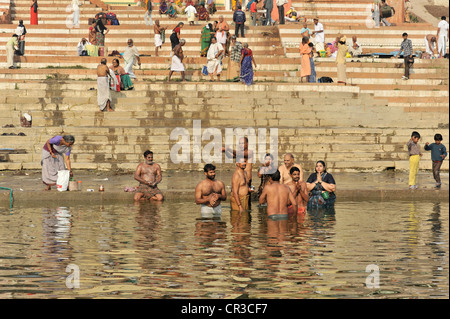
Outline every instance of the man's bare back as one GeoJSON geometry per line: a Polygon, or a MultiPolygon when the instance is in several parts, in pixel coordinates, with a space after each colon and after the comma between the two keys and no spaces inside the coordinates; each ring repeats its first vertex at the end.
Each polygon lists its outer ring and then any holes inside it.
{"type": "Polygon", "coordinates": [[[182,46],[183,45],[179,44],[175,46],[173,50],[174,51],[174,55],[175,55],[179,58],[182,63],[184,56],[182,48],[182,46]]]}
{"type": "Polygon", "coordinates": [[[297,209],[297,204],[295,199],[293,195],[288,186],[281,184],[278,182],[273,182],[270,184],[266,185],[260,198],[260,203],[262,201],[267,202],[267,215],[284,214],[288,214],[288,206],[292,204],[295,209],[297,209]]]}
{"type": "Polygon", "coordinates": [[[105,65],[101,64],[97,66],[97,76],[100,77],[105,77],[107,76],[109,72],[109,68],[105,65]]]}

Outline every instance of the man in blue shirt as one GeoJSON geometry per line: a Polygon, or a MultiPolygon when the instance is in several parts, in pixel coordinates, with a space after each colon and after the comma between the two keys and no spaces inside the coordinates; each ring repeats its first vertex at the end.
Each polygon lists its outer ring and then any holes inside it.
{"type": "Polygon", "coordinates": [[[436,182],[436,188],[441,188],[440,169],[442,164],[444,160],[447,155],[446,147],[442,143],[443,138],[441,134],[435,134],[434,139],[436,143],[429,144],[428,141],[425,145],[425,151],[431,151],[432,166],[433,172],[433,176],[436,182]]]}
{"type": "Polygon", "coordinates": [[[233,20],[235,24],[235,36],[238,37],[239,29],[241,30],[241,36],[245,38],[244,33],[244,25],[246,20],[246,16],[244,12],[241,9],[241,5],[239,4],[237,6],[237,10],[234,12],[233,16],[233,20]]]}

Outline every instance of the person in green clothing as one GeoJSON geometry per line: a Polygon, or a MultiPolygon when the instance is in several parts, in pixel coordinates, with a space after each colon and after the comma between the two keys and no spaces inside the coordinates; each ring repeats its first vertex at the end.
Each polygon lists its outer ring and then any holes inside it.
{"type": "Polygon", "coordinates": [[[133,84],[129,76],[124,69],[119,63],[119,61],[116,57],[116,59],[113,59],[112,64],[110,67],[111,71],[112,70],[116,76],[120,76],[120,84],[121,90],[132,90],[134,89],[133,84]]]}
{"type": "Polygon", "coordinates": [[[13,34],[6,44],[6,45],[7,65],[9,69],[13,69],[17,68],[14,66],[14,53],[18,48],[18,38],[17,34],[13,34]]]}
{"type": "Polygon", "coordinates": [[[206,56],[211,43],[211,39],[214,35],[213,29],[211,23],[210,23],[205,26],[204,27],[201,34],[201,55],[202,57],[206,56]]]}

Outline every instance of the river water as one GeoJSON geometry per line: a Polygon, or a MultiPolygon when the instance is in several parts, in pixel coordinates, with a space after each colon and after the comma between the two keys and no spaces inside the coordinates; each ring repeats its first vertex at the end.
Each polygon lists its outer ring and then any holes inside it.
{"type": "Polygon", "coordinates": [[[147,203],[134,203],[103,205],[85,205],[66,207],[17,207],[11,212],[6,208],[0,208],[0,298],[204,298],[208,299],[243,298],[449,298],[449,202],[336,202],[334,212],[314,212],[283,222],[267,221],[264,211],[254,203],[251,212],[243,215],[231,214],[225,202],[221,220],[201,220],[198,206],[191,202],[167,201],[161,204],[147,203]]]}

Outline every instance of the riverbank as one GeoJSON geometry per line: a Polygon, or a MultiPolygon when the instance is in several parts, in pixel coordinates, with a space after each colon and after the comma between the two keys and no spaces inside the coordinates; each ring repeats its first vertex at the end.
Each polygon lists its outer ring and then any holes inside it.
{"type": "MultiPolygon", "coordinates": [[[[82,191],[60,192],[54,188],[50,191],[44,191],[44,186],[41,181],[41,171],[24,171],[18,172],[2,171],[0,175],[0,187],[11,188],[13,192],[15,206],[20,205],[30,206],[81,204],[93,204],[111,202],[133,202],[134,193],[123,191],[127,187],[134,187],[139,184],[134,180],[132,173],[120,175],[106,172],[97,172],[87,171],[75,172],[75,179],[82,182],[82,191]],[[104,186],[105,192],[99,192],[100,185],[104,186]],[[93,193],[87,190],[94,189],[93,193]]],[[[361,173],[339,173],[333,174],[337,184],[337,190],[336,194],[339,201],[387,201],[402,200],[406,201],[421,200],[449,200],[449,172],[440,173],[443,183],[442,188],[438,190],[434,188],[435,184],[430,171],[419,172],[418,179],[419,188],[415,190],[408,190],[408,172],[385,171],[387,172],[361,173]]],[[[204,177],[203,172],[183,172],[169,171],[163,173],[163,179],[159,186],[167,200],[193,201],[195,187],[204,177]]],[[[230,194],[232,172],[218,172],[216,178],[225,182],[228,194],[230,194]]],[[[0,193],[0,202],[3,206],[9,203],[9,191],[3,189],[0,193]]],[[[260,182],[255,173],[253,185],[257,188],[260,182]]],[[[305,179],[309,176],[305,173],[305,179]]]]}

